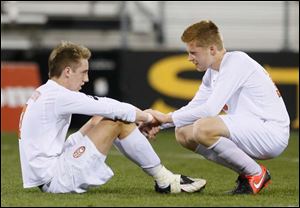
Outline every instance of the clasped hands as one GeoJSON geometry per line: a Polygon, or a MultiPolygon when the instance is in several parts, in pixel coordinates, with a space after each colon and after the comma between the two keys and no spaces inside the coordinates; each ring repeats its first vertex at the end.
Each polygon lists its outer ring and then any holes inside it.
{"type": "Polygon", "coordinates": [[[162,113],[156,110],[148,109],[143,111],[150,114],[154,117],[153,118],[151,121],[147,122],[140,123],[139,126],[140,131],[149,139],[151,140],[155,138],[156,135],[160,130],[159,126],[164,123],[170,122],[169,121],[169,115],[162,113]]]}

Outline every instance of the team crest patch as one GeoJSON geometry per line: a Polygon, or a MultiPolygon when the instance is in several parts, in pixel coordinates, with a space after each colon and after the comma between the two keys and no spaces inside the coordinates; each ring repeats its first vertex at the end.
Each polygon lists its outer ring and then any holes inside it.
{"type": "Polygon", "coordinates": [[[79,157],[84,153],[86,148],[84,147],[86,146],[80,146],[79,148],[74,151],[73,156],[74,158],[78,158],[79,157]]]}
{"type": "Polygon", "coordinates": [[[223,108],[224,111],[228,111],[229,108],[227,104],[225,104],[223,108]]]}

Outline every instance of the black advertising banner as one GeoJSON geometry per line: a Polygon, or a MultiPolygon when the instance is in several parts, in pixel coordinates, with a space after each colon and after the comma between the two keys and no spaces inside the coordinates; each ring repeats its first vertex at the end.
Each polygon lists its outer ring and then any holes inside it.
{"type": "MultiPolygon", "coordinates": [[[[166,113],[176,110],[189,102],[197,91],[204,73],[197,72],[192,64],[187,61],[187,54],[183,52],[157,51],[124,51],[121,55],[121,64],[120,78],[122,100],[133,104],[142,109],[150,108],[159,110],[166,113]]],[[[249,56],[253,58],[266,68],[272,79],[278,88],[286,104],[291,120],[291,124],[292,128],[299,128],[299,53],[281,53],[248,53],[249,56]]]]}
{"type": "MultiPolygon", "coordinates": [[[[89,82],[83,87],[82,92],[90,95],[105,96],[130,103],[142,109],[153,108],[166,113],[173,111],[185,105],[192,99],[200,84],[204,73],[197,72],[192,64],[187,61],[187,54],[182,51],[138,51],[107,50],[103,51],[92,51],[92,56],[90,60],[89,82]]],[[[253,52],[248,54],[266,68],[279,90],[286,104],[291,120],[291,126],[294,128],[299,128],[299,62],[298,53],[255,53],[253,52]]],[[[20,50],[1,50],[1,62],[12,61],[18,63],[34,62],[39,66],[42,84],[46,82],[48,78],[48,57],[51,51],[49,50],[32,50],[28,51],[20,50]]],[[[88,120],[89,116],[74,115],[71,124],[71,128],[79,128],[88,120]]]]}

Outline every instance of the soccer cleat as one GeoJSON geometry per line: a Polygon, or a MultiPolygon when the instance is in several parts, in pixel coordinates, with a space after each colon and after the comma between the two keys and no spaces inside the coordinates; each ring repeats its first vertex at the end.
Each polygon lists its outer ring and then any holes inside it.
{"type": "Polygon", "coordinates": [[[206,182],[206,180],[197,178],[192,178],[182,175],[174,174],[174,178],[166,188],[162,188],[158,186],[157,182],[155,180],[155,191],[159,192],[160,193],[174,193],[187,192],[189,193],[198,192],[205,188],[206,182]]]}
{"type": "Polygon", "coordinates": [[[232,194],[256,194],[258,193],[271,182],[271,176],[268,170],[262,165],[260,165],[262,170],[262,172],[260,175],[252,176],[240,175],[237,180],[237,186],[232,192],[232,194]]]}
{"type": "Polygon", "coordinates": [[[251,188],[248,182],[248,181],[244,175],[239,175],[236,181],[237,185],[236,185],[235,189],[227,193],[234,194],[251,194],[252,192],[251,188]]]}

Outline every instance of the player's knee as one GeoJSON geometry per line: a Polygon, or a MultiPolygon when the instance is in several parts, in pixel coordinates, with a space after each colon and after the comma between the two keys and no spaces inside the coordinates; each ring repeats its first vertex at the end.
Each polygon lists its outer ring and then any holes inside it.
{"type": "Polygon", "coordinates": [[[110,126],[111,128],[118,129],[122,127],[122,122],[113,120],[106,118],[105,118],[101,121],[102,125],[104,123],[110,126]]]}
{"type": "Polygon", "coordinates": [[[211,129],[208,122],[204,119],[198,119],[193,125],[193,137],[195,141],[201,144],[207,144],[207,143],[210,138],[211,133],[211,129]]]}
{"type": "Polygon", "coordinates": [[[192,151],[195,151],[196,147],[197,149],[198,144],[194,139],[191,132],[192,128],[192,126],[188,126],[190,127],[186,127],[176,128],[175,130],[176,138],[177,142],[183,146],[183,147],[192,151]]]}
{"type": "Polygon", "coordinates": [[[185,146],[186,142],[186,136],[185,136],[183,128],[177,128],[176,127],[175,132],[176,141],[183,146],[185,146]]]}
{"type": "Polygon", "coordinates": [[[137,127],[135,123],[128,123],[120,121],[118,121],[120,126],[120,137],[126,137],[132,133],[130,132],[133,132],[137,127]]]}

